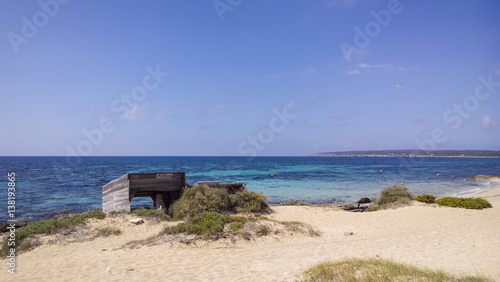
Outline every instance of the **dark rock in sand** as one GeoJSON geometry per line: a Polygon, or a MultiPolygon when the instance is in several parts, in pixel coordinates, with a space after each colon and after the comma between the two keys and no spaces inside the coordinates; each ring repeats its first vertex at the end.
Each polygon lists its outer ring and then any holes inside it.
{"type": "Polygon", "coordinates": [[[375,204],[373,200],[368,198],[361,198],[361,199],[354,203],[343,206],[343,209],[347,211],[354,212],[363,212],[367,209],[371,208],[371,207],[375,206],[375,204]]]}
{"type": "Polygon", "coordinates": [[[360,204],[371,203],[372,201],[370,199],[365,197],[366,198],[362,198],[355,203],[360,204]]]}

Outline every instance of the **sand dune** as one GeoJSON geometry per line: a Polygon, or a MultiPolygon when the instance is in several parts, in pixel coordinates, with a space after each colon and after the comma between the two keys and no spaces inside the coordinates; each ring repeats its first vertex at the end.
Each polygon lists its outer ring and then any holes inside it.
{"type": "Polygon", "coordinates": [[[275,211],[270,217],[279,220],[299,221],[308,223],[323,233],[321,237],[311,237],[295,234],[275,238],[265,237],[250,241],[240,240],[235,243],[225,240],[192,244],[171,243],[134,249],[120,248],[128,241],[146,238],[157,233],[170,223],[133,225],[120,218],[110,218],[93,223],[93,227],[114,226],[124,231],[122,235],[96,239],[92,241],[62,245],[44,245],[19,256],[17,262],[17,272],[15,276],[8,273],[6,263],[2,263],[0,276],[3,281],[57,280],[62,281],[161,281],[165,280],[182,281],[287,281],[296,279],[299,273],[315,263],[349,257],[372,257],[385,258],[418,266],[441,269],[454,274],[482,274],[500,281],[500,185],[490,190],[477,193],[477,196],[488,198],[494,208],[482,210],[470,210],[415,203],[411,206],[392,210],[386,210],[368,213],[350,213],[326,207],[286,206],[272,207],[275,211]],[[353,232],[353,236],[345,236],[343,232],[353,232]]]}

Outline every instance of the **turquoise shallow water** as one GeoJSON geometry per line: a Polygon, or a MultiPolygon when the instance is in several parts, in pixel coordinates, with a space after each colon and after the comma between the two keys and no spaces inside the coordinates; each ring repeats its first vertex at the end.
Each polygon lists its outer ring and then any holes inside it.
{"type": "MultiPolygon", "coordinates": [[[[376,197],[381,189],[389,185],[403,182],[413,194],[431,193],[437,195],[457,195],[491,187],[495,184],[485,180],[474,180],[467,177],[482,174],[491,174],[500,175],[500,159],[466,158],[398,158],[296,157],[259,157],[251,159],[244,157],[85,157],[78,160],[61,157],[0,157],[0,170],[4,177],[0,179],[0,186],[5,187],[0,194],[0,201],[7,204],[7,173],[12,171],[16,172],[16,215],[18,219],[38,219],[47,217],[47,213],[70,208],[78,212],[101,207],[101,186],[127,173],[138,172],[169,172],[180,171],[185,172],[188,185],[203,180],[214,180],[228,183],[233,182],[243,182],[247,184],[247,189],[264,193],[272,204],[294,199],[302,202],[319,203],[339,203],[355,201],[361,197],[376,197]]],[[[135,198],[132,205],[152,205],[152,200],[145,198],[135,198]]],[[[7,207],[0,215],[0,222],[7,220],[7,207]]]]}

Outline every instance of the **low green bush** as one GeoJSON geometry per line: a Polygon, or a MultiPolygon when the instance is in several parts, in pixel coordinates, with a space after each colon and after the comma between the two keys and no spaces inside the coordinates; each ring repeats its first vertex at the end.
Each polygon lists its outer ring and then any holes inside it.
{"type": "Polygon", "coordinates": [[[214,235],[222,233],[226,224],[231,224],[230,228],[235,232],[244,226],[245,221],[246,223],[246,218],[242,217],[230,216],[218,213],[219,212],[204,212],[190,219],[183,223],[180,223],[175,226],[171,227],[167,227],[162,233],[167,234],[173,234],[182,233],[200,235],[214,235]]]}
{"type": "Polygon", "coordinates": [[[281,205],[297,205],[297,201],[295,200],[291,200],[289,201],[285,202],[281,205]]]}
{"type": "Polygon", "coordinates": [[[436,197],[432,195],[427,194],[423,194],[415,197],[415,200],[420,202],[427,203],[435,203],[436,197]]]}
{"type": "Polygon", "coordinates": [[[376,205],[371,207],[367,209],[366,208],[366,212],[372,212],[380,210],[380,206],[376,205]]]}
{"type": "Polygon", "coordinates": [[[409,188],[399,185],[393,185],[382,189],[380,197],[378,200],[378,205],[382,208],[386,208],[397,207],[397,206],[409,204],[413,198],[408,189],[409,188]]]}
{"type": "Polygon", "coordinates": [[[440,205],[443,205],[453,207],[459,207],[469,209],[477,209],[490,208],[493,206],[487,200],[480,198],[466,198],[448,197],[444,197],[434,201],[440,205]]]}
{"type": "Polygon", "coordinates": [[[269,206],[266,201],[266,196],[262,195],[263,194],[251,191],[244,190],[235,194],[234,201],[234,206],[237,212],[265,213],[269,210],[269,206]]]}
{"type": "Polygon", "coordinates": [[[231,198],[228,192],[224,189],[213,188],[206,186],[197,185],[186,189],[180,199],[174,202],[171,206],[169,211],[173,218],[178,219],[191,218],[203,212],[216,212],[220,213],[232,210],[233,208],[231,198]]]}

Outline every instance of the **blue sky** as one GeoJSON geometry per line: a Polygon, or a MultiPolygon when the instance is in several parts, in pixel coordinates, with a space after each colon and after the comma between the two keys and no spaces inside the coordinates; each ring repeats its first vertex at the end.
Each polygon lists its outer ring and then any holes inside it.
{"type": "Polygon", "coordinates": [[[181,155],[235,156],[300,155],[315,152],[386,149],[500,149],[500,2],[492,0],[476,1],[384,1],[372,0],[274,1],[224,0],[208,1],[79,1],[73,0],[9,1],[1,0],[0,5],[0,130],[1,138],[0,155],[106,156],[117,155],[181,155]]]}

